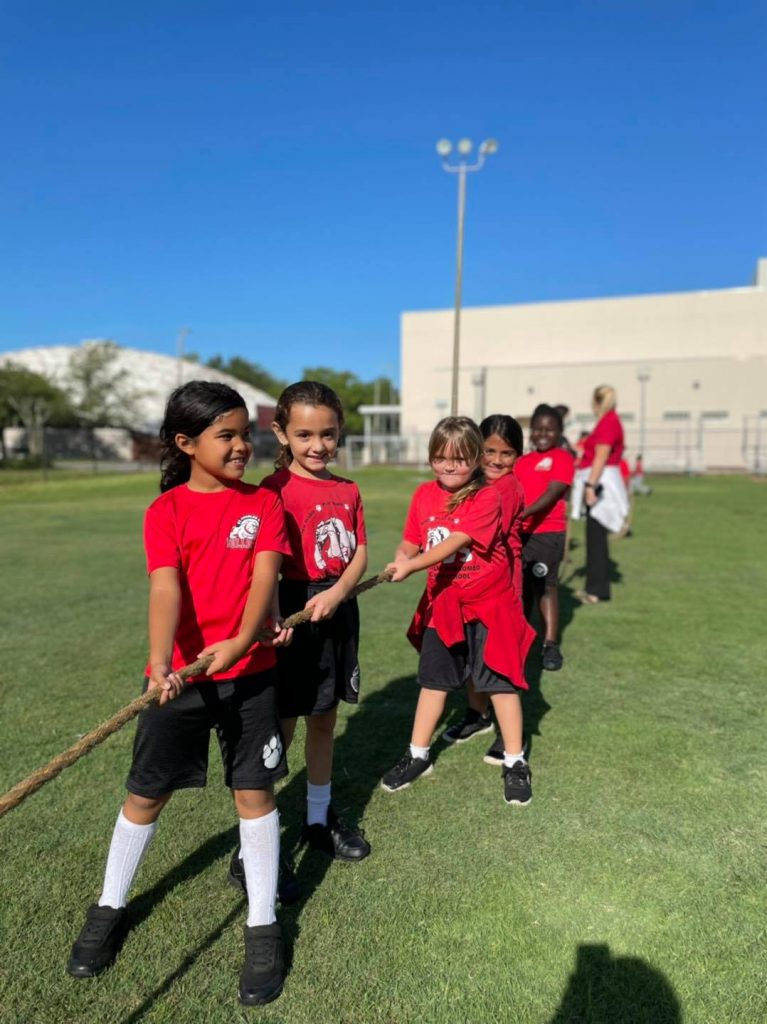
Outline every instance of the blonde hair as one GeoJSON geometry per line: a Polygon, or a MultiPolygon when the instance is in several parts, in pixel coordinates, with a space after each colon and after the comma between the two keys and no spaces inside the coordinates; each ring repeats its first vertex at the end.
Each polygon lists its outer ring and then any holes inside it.
{"type": "Polygon", "coordinates": [[[606,385],[600,385],[593,391],[592,401],[595,413],[599,417],[610,411],[615,409],[617,402],[617,395],[616,391],[612,386],[606,385]]]}
{"type": "Polygon", "coordinates": [[[452,495],[447,507],[447,512],[452,512],[465,500],[486,484],[481,465],[483,449],[483,440],[479,429],[475,422],[467,417],[445,417],[435,426],[429,439],[428,454],[430,463],[449,449],[456,458],[460,458],[475,467],[467,483],[452,495]]]}

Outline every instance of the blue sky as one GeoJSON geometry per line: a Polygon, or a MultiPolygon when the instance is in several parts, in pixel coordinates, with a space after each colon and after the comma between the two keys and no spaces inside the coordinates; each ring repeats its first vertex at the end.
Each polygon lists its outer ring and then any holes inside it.
{"type": "Polygon", "coordinates": [[[178,327],[192,327],[187,346],[203,356],[245,354],[282,377],[296,378],[304,365],[327,364],[368,377],[398,369],[400,311],[451,306],[454,285],[455,179],[443,173],[433,148],[437,137],[499,138],[501,151],[469,179],[464,294],[467,305],[724,287],[750,283],[755,258],[766,254],[767,7],[764,3],[606,0],[385,3],[262,3],[257,0],[135,0],[108,4],[80,0],[6,0],[0,11],[0,104],[4,134],[0,182],[0,350],[109,336],[126,345],[173,353],[178,327]]]}

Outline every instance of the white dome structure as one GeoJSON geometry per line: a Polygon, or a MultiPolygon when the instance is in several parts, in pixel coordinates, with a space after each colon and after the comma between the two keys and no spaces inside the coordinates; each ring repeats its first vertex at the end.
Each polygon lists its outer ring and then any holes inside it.
{"type": "MultiPolygon", "coordinates": [[[[167,399],[172,390],[180,384],[192,380],[210,380],[227,384],[239,392],[246,402],[252,420],[258,420],[258,407],[274,408],[277,400],[268,394],[221,371],[190,360],[180,360],[171,356],[129,348],[117,347],[114,368],[116,372],[127,371],[129,387],[137,393],[135,422],[131,426],[136,432],[157,435],[162,420],[167,399]]],[[[44,376],[63,389],[68,390],[70,357],[83,346],[99,343],[102,339],[81,342],[81,346],[60,346],[28,348],[0,353],[0,366],[12,363],[44,376]]]]}

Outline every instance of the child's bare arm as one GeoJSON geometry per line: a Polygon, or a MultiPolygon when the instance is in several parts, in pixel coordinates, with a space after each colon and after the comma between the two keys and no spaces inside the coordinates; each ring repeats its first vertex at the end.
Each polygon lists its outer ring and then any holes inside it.
{"type": "Polygon", "coordinates": [[[551,481],[548,485],[547,490],[535,501],[524,508],[520,514],[521,518],[526,518],[550,510],[567,492],[569,485],[559,481],[551,481]]]}
{"type": "Polygon", "coordinates": [[[473,542],[470,536],[461,532],[453,532],[447,538],[428,550],[409,558],[398,558],[387,566],[387,569],[392,571],[392,582],[400,582],[415,572],[427,569],[453,555],[462,548],[470,546],[473,542]]]}
{"type": "Polygon", "coordinates": [[[403,539],[400,543],[395,552],[395,560],[403,558],[411,559],[419,553],[421,547],[411,542],[403,539]]]}
{"type": "Polygon", "coordinates": [[[353,557],[336,584],[324,591],[316,595],[307,602],[306,608],[312,608],[313,612],[311,622],[315,622],[332,617],[338,607],[358,584],[367,568],[367,545],[359,545],[353,557]]]}
{"type": "Polygon", "coordinates": [[[150,585],[148,618],[150,675],[148,689],[162,688],[160,703],[164,704],[168,700],[173,699],[181,689],[183,684],[171,674],[173,648],[180,615],[181,596],[178,569],[171,567],[163,567],[153,571],[150,575],[150,585]]]}

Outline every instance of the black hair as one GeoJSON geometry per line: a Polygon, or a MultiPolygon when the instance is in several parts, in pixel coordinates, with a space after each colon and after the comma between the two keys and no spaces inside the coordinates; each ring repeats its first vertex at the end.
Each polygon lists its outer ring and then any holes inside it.
{"type": "MultiPolygon", "coordinates": [[[[274,421],[285,434],[290,418],[290,412],[293,404],[304,404],[315,407],[325,406],[335,412],[339,426],[339,431],[343,431],[344,421],[343,407],[336,393],[328,386],[316,381],[299,381],[285,388],[279,397],[275,411],[274,421]]],[[[287,468],[290,464],[292,457],[289,445],[281,445],[274,464],[276,469],[287,468]]]]}
{"type": "Polygon", "coordinates": [[[523,430],[518,421],[509,415],[499,414],[494,414],[483,419],[479,428],[484,440],[495,434],[502,438],[520,457],[523,453],[524,449],[523,430]]]}
{"type": "Polygon", "coordinates": [[[537,405],[532,414],[530,422],[531,429],[536,419],[545,416],[553,418],[557,422],[560,432],[564,430],[563,418],[557,407],[543,403],[537,405]]]}
{"type": "Polygon", "coordinates": [[[160,490],[164,492],[191,479],[191,465],[189,456],[179,449],[175,442],[176,434],[182,434],[195,439],[209,426],[223,415],[237,408],[247,409],[246,402],[237,391],[223,383],[194,380],[186,383],[175,389],[169,397],[159,435],[162,443],[161,454],[161,477],[160,490]]]}

